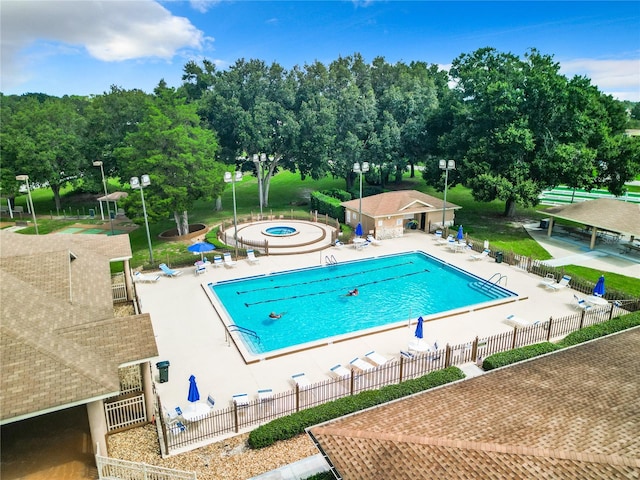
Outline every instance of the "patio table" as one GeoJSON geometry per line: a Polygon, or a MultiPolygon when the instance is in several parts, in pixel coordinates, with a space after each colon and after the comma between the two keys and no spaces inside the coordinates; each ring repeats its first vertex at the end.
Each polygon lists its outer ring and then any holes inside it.
{"type": "Polygon", "coordinates": [[[193,402],[183,409],[182,415],[185,420],[189,421],[193,421],[200,418],[204,416],[210,412],[210,407],[206,404],[202,402],[193,402]]]}
{"type": "Polygon", "coordinates": [[[585,298],[585,301],[590,304],[596,306],[603,306],[608,305],[609,302],[605,299],[601,297],[595,296],[592,295],[585,298]]]}

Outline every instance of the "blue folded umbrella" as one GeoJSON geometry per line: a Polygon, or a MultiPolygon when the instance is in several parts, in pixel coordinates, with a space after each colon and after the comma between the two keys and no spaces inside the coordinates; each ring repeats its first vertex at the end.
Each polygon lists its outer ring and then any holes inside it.
{"type": "Polygon", "coordinates": [[[190,381],[189,387],[188,398],[187,398],[189,402],[197,402],[200,398],[200,396],[196,382],[195,376],[192,374],[189,378],[189,383],[190,381]]]}
{"type": "Polygon", "coordinates": [[[422,339],[423,337],[423,319],[421,315],[418,319],[416,328],[415,333],[415,337],[422,339]]]}
{"type": "Polygon", "coordinates": [[[601,275],[596,284],[593,290],[593,292],[594,296],[603,297],[605,293],[605,280],[604,275],[601,275]]]}
{"type": "Polygon", "coordinates": [[[363,234],[363,229],[361,224],[359,223],[358,223],[355,231],[355,235],[359,237],[361,237],[363,234]]]}
{"type": "Polygon", "coordinates": [[[456,238],[458,240],[463,240],[464,238],[463,227],[464,226],[460,225],[456,238]]]}

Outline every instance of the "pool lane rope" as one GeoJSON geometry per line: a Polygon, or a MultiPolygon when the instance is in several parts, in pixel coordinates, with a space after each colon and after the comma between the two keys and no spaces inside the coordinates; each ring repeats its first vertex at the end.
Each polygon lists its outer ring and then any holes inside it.
{"type": "MultiPolygon", "coordinates": [[[[263,300],[258,302],[250,303],[245,302],[246,307],[268,303],[294,299],[318,295],[323,295],[333,293],[340,291],[344,291],[344,287],[339,289],[335,289],[299,295],[263,300]]],[[[427,269],[387,278],[373,281],[360,284],[355,287],[359,289],[365,286],[395,280],[406,277],[423,274],[430,271],[427,269]]]]}
{"type": "MultiPolygon", "coordinates": [[[[235,292],[239,295],[246,294],[252,294],[259,291],[266,290],[272,290],[282,288],[287,288],[298,287],[302,285],[311,285],[309,284],[331,281],[341,278],[345,278],[352,277],[356,275],[365,275],[376,271],[405,266],[415,263],[412,260],[404,263],[388,266],[380,267],[355,273],[351,273],[332,277],[328,277],[299,283],[275,286],[264,287],[251,290],[241,291],[235,292]]],[[[400,276],[394,278],[400,278],[400,276]]]]}

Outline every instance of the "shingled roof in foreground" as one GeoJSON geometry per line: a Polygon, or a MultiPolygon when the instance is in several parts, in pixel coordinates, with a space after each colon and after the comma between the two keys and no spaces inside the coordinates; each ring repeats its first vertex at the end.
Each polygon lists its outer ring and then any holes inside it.
{"type": "Polygon", "coordinates": [[[453,479],[493,478],[500,479],[544,478],[565,479],[639,478],[640,472],[640,327],[635,329],[465,380],[311,428],[310,432],[343,478],[348,480],[383,478],[387,480],[440,478],[453,479]]]}

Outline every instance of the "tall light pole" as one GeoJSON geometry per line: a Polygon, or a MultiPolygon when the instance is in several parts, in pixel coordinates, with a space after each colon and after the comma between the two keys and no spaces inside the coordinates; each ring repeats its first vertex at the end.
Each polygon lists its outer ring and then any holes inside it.
{"type": "Polygon", "coordinates": [[[28,200],[34,224],[36,235],[39,235],[37,222],[34,208],[30,189],[29,182],[29,176],[25,174],[15,176],[17,181],[23,181],[26,183],[26,187],[28,195],[28,200]]]}
{"type": "Polygon", "coordinates": [[[442,228],[445,229],[445,219],[446,203],[448,183],[448,174],[449,170],[455,170],[455,160],[444,160],[439,160],[439,168],[445,170],[445,177],[444,196],[443,203],[442,224],[442,228]]]}
{"type": "Polygon", "coordinates": [[[94,161],[93,164],[94,167],[100,167],[102,180],[104,189],[105,198],[107,205],[107,212],[109,217],[111,230],[111,234],[113,237],[114,233],[113,220],[111,216],[110,208],[109,204],[108,195],[107,185],[104,173],[103,165],[103,161],[94,161]]]}
{"type": "Polygon", "coordinates": [[[363,174],[369,172],[369,163],[367,162],[360,163],[356,162],[353,166],[353,172],[360,175],[359,184],[359,223],[362,224],[362,198],[363,178],[363,174]]]}
{"type": "Polygon", "coordinates": [[[132,189],[140,189],[144,217],[150,257],[150,263],[153,264],[154,263],[152,247],[149,228],[147,214],[143,191],[144,187],[150,185],[150,179],[149,175],[142,175],[140,179],[137,177],[132,177],[130,180],[130,184],[132,189]]]}
{"type": "Polygon", "coordinates": [[[237,256],[237,249],[238,245],[237,240],[237,219],[236,202],[235,187],[235,183],[242,180],[242,171],[236,171],[232,174],[231,172],[225,172],[224,177],[224,182],[232,184],[233,210],[234,220],[234,235],[236,251],[237,256]]]}

